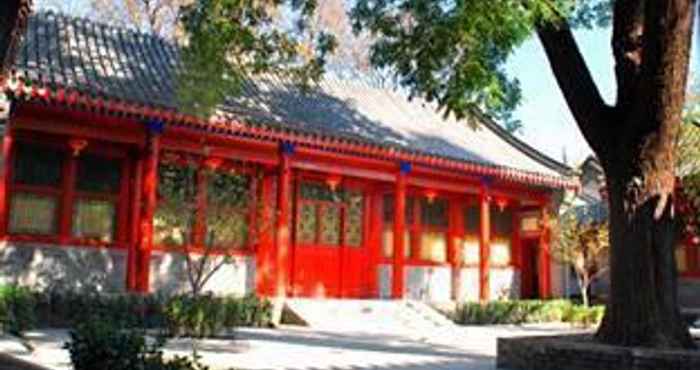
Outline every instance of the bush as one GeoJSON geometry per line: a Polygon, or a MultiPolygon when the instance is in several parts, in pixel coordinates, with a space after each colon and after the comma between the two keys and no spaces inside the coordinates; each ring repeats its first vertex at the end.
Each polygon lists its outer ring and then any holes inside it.
{"type": "Polygon", "coordinates": [[[0,328],[4,331],[21,337],[22,333],[35,327],[36,323],[36,318],[35,314],[36,306],[36,301],[35,296],[29,289],[14,285],[0,286],[0,328]]]}
{"type": "Polygon", "coordinates": [[[147,338],[141,330],[123,328],[108,320],[93,317],[78,326],[70,332],[70,340],[63,347],[69,351],[74,370],[90,370],[99,369],[122,370],[208,370],[206,366],[201,365],[196,358],[176,357],[167,361],[163,356],[162,347],[165,341],[160,338],[149,344],[147,338]]]}
{"type": "Polygon", "coordinates": [[[39,322],[45,327],[70,327],[83,321],[87,317],[108,317],[110,321],[121,327],[136,327],[148,329],[166,328],[174,336],[208,337],[220,333],[222,329],[243,326],[266,327],[271,325],[272,309],[271,304],[254,296],[238,297],[218,297],[206,295],[195,298],[187,295],[182,295],[170,297],[155,295],[121,294],[105,294],[94,292],[52,291],[36,295],[39,297],[38,310],[39,322]]]}
{"type": "Polygon", "coordinates": [[[566,322],[585,325],[593,325],[599,323],[604,312],[604,306],[588,307],[576,305],[566,300],[552,300],[548,301],[534,300],[523,300],[521,301],[494,301],[483,304],[475,302],[464,303],[448,314],[451,319],[457,323],[463,325],[521,324],[528,323],[559,322],[566,322]]]}
{"type": "Polygon", "coordinates": [[[269,326],[271,322],[272,312],[271,304],[267,301],[262,301],[253,295],[242,298],[226,297],[216,297],[207,295],[195,297],[183,295],[171,298],[164,308],[164,315],[169,333],[174,336],[186,336],[199,338],[217,335],[225,328],[231,328],[241,326],[254,326],[258,327],[269,326]]]}

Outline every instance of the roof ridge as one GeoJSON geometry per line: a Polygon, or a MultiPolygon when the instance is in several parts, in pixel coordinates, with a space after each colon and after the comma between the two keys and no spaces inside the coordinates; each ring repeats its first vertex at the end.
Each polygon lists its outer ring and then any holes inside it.
{"type": "Polygon", "coordinates": [[[174,47],[180,48],[181,46],[175,41],[167,39],[160,35],[142,30],[128,24],[120,25],[112,24],[104,20],[91,18],[92,17],[78,15],[68,14],[60,10],[48,8],[49,9],[40,9],[34,12],[30,17],[31,18],[35,16],[51,16],[69,21],[85,23],[91,23],[92,26],[99,26],[112,32],[122,33],[127,32],[137,36],[141,36],[155,39],[174,47]]]}

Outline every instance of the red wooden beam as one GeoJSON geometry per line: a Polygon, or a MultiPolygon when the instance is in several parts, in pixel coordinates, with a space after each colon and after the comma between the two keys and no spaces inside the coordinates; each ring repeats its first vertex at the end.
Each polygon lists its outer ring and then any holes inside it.
{"type": "Polygon", "coordinates": [[[480,207],[480,244],[479,285],[479,296],[481,301],[488,301],[490,298],[489,274],[490,262],[490,235],[491,231],[490,212],[490,196],[487,187],[482,185],[481,193],[479,197],[480,207]]]}
{"type": "Polygon", "coordinates": [[[405,278],[404,274],[405,238],[406,221],[405,217],[406,201],[407,173],[410,172],[410,165],[403,162],[396,178],[394,198],[393,250],[392,285],[392,298],[401,300],[404,296],[404,282],[405,278]]]}
{"type": "Polygon", "coordinates": [[[142,188],[143,206],[141,216],[140,236],[138,269],[137,288],[139,292],[146,293],[149,291],[150,281],[150,258],[153,247],[153,219],[157,205],[157,196],[158,168],[160,149],[160,133],[149,126],[148,144],[147,145],[142,188]]]}
{"type": "Polygon", "coordinates": [[[282,143],[280,150],[279,183],[277,197],[278,214],[276,226],[276,262],[275,266],[277,270],[276,293],[276,297],[286,297],[289,282],[290,258],[291,230],[291,226],[289,221],[291,212],[290,204],[292,172],[290,163],[294,148],[290,143],[282,143]]]}
{"type": "Polygon", "coordinates": [[[13,128],[10,120],[8,120],[5,125],[5,130],[3,138],[2,157],[2,177],[0,180],[0,237],[5,237],[8,233],[9,212],[10,196],[9,191],[12,174],[13,157],[12,157],[14,140],[13,137],[13,128]]]}

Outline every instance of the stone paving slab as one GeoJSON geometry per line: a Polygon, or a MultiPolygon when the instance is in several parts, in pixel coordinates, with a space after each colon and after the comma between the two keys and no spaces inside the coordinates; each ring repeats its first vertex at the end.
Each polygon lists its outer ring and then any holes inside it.
{"type": "MultiPolygon", "coordinates": [[[[563,325],[532,325],[527,326],[504,326],[458,327],[453,330],[428,332],[413,335],[343,331],[324,331],[301,327],[283,327],[279,329],[255,329],[243,328],[236,331],[235,340],[225,338],[198,340],[196,345],[205,362],[214,369],[226,369],[231,367],[247,370],[311,370],[334,369],[351,370],[374,369],[418,370],[423,369],[458,370],[495,370],[496,337],[564,334],[578,331],[563,325]]],[[[30,354],[18,341],[9,337],[0,337],[0,351],[54,370],[70,370],[68,353],[61,347],[68,338],[66,330],[44,330],[28,333],[28,337],[37,350],[30,354]]],[[[188,339],[173,339],[167,345],[165,353],[187,355],[191,353],[192,341],[188,339]]]]}

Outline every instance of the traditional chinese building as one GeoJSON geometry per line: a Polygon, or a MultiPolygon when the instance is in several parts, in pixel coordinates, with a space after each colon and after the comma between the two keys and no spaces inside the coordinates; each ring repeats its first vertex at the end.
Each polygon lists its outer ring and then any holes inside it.
{"type": "Polygon", "coordinates": [[[175,73],[179,65],[177,47],[157,37],[53,13],[32,15],[13,68],[0,81],[12,113],[5,120],[0,199],[1,274],[6,280],[49,286],[62,282],[77,285],[93,284],[105,290],[151,292],[180,290],[187,285],[183,250],[198,252],[210,247],[235,254],[236,264],[224,266],[207,284],[207,289],[225,293],[253,293],[270,296],[358,298],[412,298],[436,301],[551,296],[553,282],[546,214],[558,192],[577,187],[568,168],[513,137],[485,116],[475,117],[481,123],[477,129],[435,111],[435,106],[358,78],[329,75],[308,93],[277,76],[261,77],[247,83],[242,94],[223,103],[218,114],[207,121],[181,113],[176,102],[175,73]]]}

